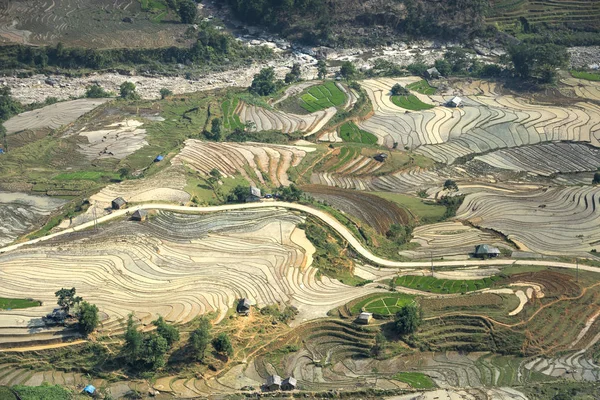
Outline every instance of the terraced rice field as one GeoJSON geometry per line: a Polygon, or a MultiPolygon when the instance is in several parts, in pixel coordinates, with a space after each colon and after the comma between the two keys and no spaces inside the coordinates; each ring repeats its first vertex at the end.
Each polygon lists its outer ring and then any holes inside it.
{"type": "Polygon", "coordinates": [[[415,91],[419,93],[427,95],[431,95],[435,94],[436,90],[437,89],[429,85],[429,83],[425,80],[420,80],[422,81],[415,82],[407,85],[406,88],[410,90],[415,91]]]}
{"type": "Polygon", "coordinates": [[[598,202],[600,189],[593,187],[553,187],[535,191],[509,193],[493,193],[484,191],[467,195],[456,216],[458,220],[468,221],[476,226],[495,230],[503,234],[523,248],[543,254],[560,255],[586,254],[600,245],[600,232],[598,202]]]}
{"type": "Polygon", "coordinates": [[[34,307],[40,306],[40,302],[34,300],[26,299],[18,299],[4,298],[0,298],[0,310],[4,310],[19,309],[34,307]]]}
{"type": "Polygon", "coordinates": [[[567,78],[560,81],[567,86],[569,86],[575,95],[583,99],[587,99],[591,100],[600,101],[600,81],[593,81],[584,79],[572,78],[567,78]]]}
{"type": "Polygon", "coordinates": [[[534,173],[543,176],[549,176],[561,173],[591,172],[596,170],[600,164],[600,150],[594,147],[579,143],[560,143],[546,143],[530,146],[526,146],[500,150],[481,156],[475,157],[475,159],[483,162],[497,168],[515,171],[524,171],[534,173]]]}
{"type": "Polygon", "coordinates": [[[233,112],[238,108],[239,100],[236,96],[228,99],[223,102],[221,106],[221,110],[223,114],[223,124],[226,129],[230,130],[234,130],[237,128],[244,128],[244,124],[240,120],[239,116],[233,112]]]}
{"type": "Polygon", "coordinates": [[[257,131],[280,131],[284,133],[302,132],[307,136],[314,134],[320,131],[337,112],[336,108],[332,107],[306,115],[298,115],[260,107],[255,105],[251,105],[244,102],[240,101],[235,111],[241,121],[245,122],[249,121],[255,124],[257,131]]]}
{"type": "Polygon", "coordinates": [[[255,186],[259,185],[286,186],[290,184],[288,174],[289,168],[295,168],[301,163],[307,152],[314,151],[314,147],[271,145],[255,143],[229,143],[225,142],[217,143],[200,141],[191,139],[186,141],[185,147],[172,161],[172,165],[183,165],[196,170],[206,175],[213,169],[217,169],[226,177],[230,177],[240,173],[249,182],[255,186]]]}
{"type": "Polygon", "coordinates": [[[133,311],[145,323],[159,315],[176,323],[188,322],[200,314],[216,312],[221,320],[239,297],[248,297],[261,307],[278,302],[295,305],[300,310],[299,321],[325,316],[327,310],[376,290],[365,287],[349,290],[347,286],[326,277],[316,280],[317,270],[309,266],[314,247],[296,227],[304,218],[286,210],[263,209],[256,211],[229,212],[205,215],[189,215],[160,212],[146,223],[123,221],[102,226],[100,230],[75,233],[39,246],[0,255],[0,263],[3,277],[0,283],[0,296],[10,298],[31,296],[43,301],[45,306],[33,309],[0,312],[0,346],[14,346],[33,341],[50,342],[75,333],[42,327],[41,316],[51,310],[55,301],[54,292],[61,287],[75,287],[81,296],[99,307],[103,318],[102,333],[122,330],[119,321],[133,311]],[[284,239],[282,244],[273,237],[284,239]],[[31,325],[40,329],[30,330],[31,325]]]}
{"type": "Polygon", "coordinates": [[[55,129],[73,122],[83,115],[111,99],[79,99],[76,100],[61,102],[43,107],[35,110],[22,113],[11,118],[3,123],[9,135],[26,130],[34,130],[47,128],[50,129],[55,129]]]}
{"type": "Polygon", "coordinates": [[[331,107],[338,107],[342,105],[346,102],[346,95],[340,88],[341,84],[332,81],[328,81],[323,84],[311,87],[306,93],[300,97],[300,106],[311,113],[318,111],[327,109],[331,107]]]}
{"type": "Polygon", "coordinates": [[[66,201],[54,198],[30,195],[25,193],[0,192],[0,247],[9,244],[20,236],[40,227],[49,216],[54,211],[64,204],[66,201]]]}
{"type": "Polygon", "coordinates": [[[354,303],[350,307],[350,311],[353,315],[357,315],[363,311],[370,312],[378,315],[387,316],[392,316],[404,306],[414,302],[414,296],[401,293],[388,293],[386,294],[377,294],[368,296],[354,303]]]}
{"type": "MultiPolygon", "coordinates": [[[[410,241],[420,246],[412,250],[405,250],[400,252],[400,254],[411,258],[422,259],[432,257],[464,256],[466,259],[474,250],[475,246],[482,244],[490,244],[496,247],[510,249],[505,242],[497,235],[474,228],[456,221],[448,221],[435,224],[424,225],[416,227],[413,231],[413,239],[410,241]]],[[[418,216],[418,209],[414,210],[410,210],[418,216]]]]}
{"type": "MultiPolygon", "coordinates": [[[[485,92],[477,96],[463,97],[464,107],[456,109],[441,107],[417,112],[399,113],[396,107],[388,98],[388,91],[395,81],[391,79],[364,80],[362,84],[374,105],[374,116],[360,123],[360,128],[376,135],[380,144],[390,147],[397,143],[399,147],[417,148],[417,152],[442,163],[452,163],[458,158],[471,154],[487,152],[496,149],[529,145],[550,141],[577,141],[600,145],[596,136],[600,130],[600,108],[595,104],[584,102],[566,107],[529,104],[525,99],[485,92]]],[[[413,94],[427,104],[444,104],[451,96],[413,94]]]]}
{"type": "Polygon", "coordinates": [[[418,111],[430,109],[434,107],[433,105],[424,103],[415,96],[413,95],[409,95],[407,96],[391,96],[391,100],[393,104],[404,109],[414,111],[418,111]]]}
{"type": "Polygon", "coordinates": [[[462,293],[489,288],[500,278],[496,277],[492,277],[480,279],[470,279],[456,280],[440,279],[430,276],[421,276],[405,275],[397,278],[395,281],[396,285],[427,292],[452,294],[455,293],[462,293]]]}
{"type": "Polygon", "coordinates": [[[377,144],[377,137],[370,133],[362,130],[357,127],[353,122],[347,122],[340,127],[339,131],[339,135],[343,141],[347,142],[351,142],[367,144],[377,144]]]}
{"type": "Polygon", "coordinates": [[[309,194],[317,200],[324,201],[328,204],[346,213],[363,221],[375,229],[381,234],[385,235],[392,224],[406,224],[410,222],[410,217],[406,210],[402,209],[396,204],[374,195],[355,191],[316,185],[302,186],[302,190],[309,194]]]}
{"type": "Polygon", "coordinates": [[[146,129],[140,128],[144,123],[136,120],[131,119],[107,125],[101,130],[86,131],[85,128],[77,134],[87,139],[88,144],[79,144],[79,151],[90,160],[110,158],[122,159],[149,144],[146,140],[146,129]]]}

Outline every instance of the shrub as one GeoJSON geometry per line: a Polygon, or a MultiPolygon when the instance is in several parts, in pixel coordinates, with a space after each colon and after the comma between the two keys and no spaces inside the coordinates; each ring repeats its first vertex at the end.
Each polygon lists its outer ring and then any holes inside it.
{"type": "Polygon", "coordinates": [[[104,98],[111,97],[112,94],[104,90],[101,86],[97,85],[92,85],[87,88],[85,96],[88,98],[104,98]]]}

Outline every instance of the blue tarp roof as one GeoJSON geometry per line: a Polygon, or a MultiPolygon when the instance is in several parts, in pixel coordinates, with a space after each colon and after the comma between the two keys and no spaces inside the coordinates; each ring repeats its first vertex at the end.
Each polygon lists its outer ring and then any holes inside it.
{"type": "Polygon", "coordinates": [[[162,161],[164,158],[164,156],[160,155],[158,155],[155,159],[155,161],[162,161]]]}
{"type": "Polygon", "coordinates": [[[4,152],[4,150],[0,148],[0,154],[3,154],[4,152]]]}
{"type": "Polygon", "coordinates": [[[91,394],[94,394],[96,389],[95,388],[93,385],[88,385],[84,388],[84,392],[91,394]]]}

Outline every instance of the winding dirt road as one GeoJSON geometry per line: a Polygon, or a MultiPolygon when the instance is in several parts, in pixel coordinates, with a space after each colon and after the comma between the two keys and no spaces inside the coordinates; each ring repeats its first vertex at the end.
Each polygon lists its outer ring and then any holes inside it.
{"type": "MultiPolygon", "coordinates": [[[[132,213],[139,209],[150,210],[159,210],[200,214],[205,213],[250,209],[278,207],[304,212],[320,219],[341,235],[360,255],[374,264],[392,268],[430,268],[431,262],[407,262],[393,261],[376,256],[363,246],[345,226],[329,214],[309,206],[279,201],[268,202],[237,204],[230,204],[218,206],[198,207],[179,206],[171,204],[156,204],[152,203],[138,205],[125,209],[116,211],[97,220],[98,225],[132,213]]],[[[487,265],[491,266],[512,265],[545,266],[572,269],[578,268],[576,264],[545,260],[489,259],[491,260],[446,261],[436,261],[435,266],[478,266],[487,265]]],[[[0,255],[17,249],[21,247],[34,244],[58,237],[68,233],[84,230],[94,226],[94,220],[81,225],[32,240],[0,248],[0,255]]],[[[579,269],[585,271],[600,272],[600,268],[584,265],[579,265],[579,269]]]]}

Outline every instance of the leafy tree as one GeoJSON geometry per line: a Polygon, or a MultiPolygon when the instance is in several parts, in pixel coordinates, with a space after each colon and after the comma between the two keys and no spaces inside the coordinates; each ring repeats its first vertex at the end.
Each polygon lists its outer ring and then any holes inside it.
{"type": "Polygon", "coordinates": [[[282,200],[290,202],[295,202],[299,201],[303,193],[301,189],[300,189],[293,183],[286,187],[281,186],[278,191],[282,199],[282,200]]]}
{"type": "Polygon", "coordinates": [[[318,60],[316,67],[317,66],[318,79],[324,79],[327,75],[327,65],[325,60],[318,60]]]}
{"type": "Polygon", "coordinates": [[[444,183],[444,190],[455,191],[459,190],[458,189],[456,182],[450,179],[447,179],[444,183]]]}
{"type": "Polygon", "coordinates": [[[189,345],[193,353],[194,358],[198,361],[202,361],[204,358],[205,352],[210,342],[210,336],[211,326],[210,321],[206,318],[201,318],[200,321],[199,327],[192,332],[189,339],[189,345]]]}
{"type": "Polygon", "coordinates": [[[153,321],[153,324],[157,327],[157,331],[158,335],[165,339],[169,347],[179,340],[180,336],[179,330],[174,326],[167,323],[161,315],[157,320],[153,321]]]}
{"type": "Polygon", "coordinates": [[[232,202],[236,202],[241,203],[245,201],[248,196],[250,196],[251,192],[249,187],[247,186],[237,185],[230,193],[227,198],[227,201],[231,203],[232,202]]]}
{"type": "Polygon", "coordinates": [[[138,331],[133,318],[133,314],[130,314],[128,318],[127,327],[125,334],[125,346],[124,348],[125,352],[128,356],[128,361],[134,365],[135,362],[141,354],[143,345],[143,335],[138,331]]]}
{"type": "Polygon", "coordinates": [[[372,348],[372,353],[376,356],[380,356],[385,348],[386,342],[387,344],[387,340],[385,337],[382,332],[378,332],[375,337],[375,343],[373,347],[372,348]]]}
{"type": "Polygon", "coordinates": [[[592,184],[596,185],[600,184],[600,171],[596,172],[595,171],[593,179],[592,184]]]}
{"type": "Polygon", "coordinates": [[[226,333],[222,333],[212,340],[212,344],[215,350],[219,353],[223,354],[227,356],[232,356],[234,352],[233,347],[229,338],[226,333]]]}
{"type": "Polygon", "coordinates": [[[171,90],[170,90],[166,88],[162,88],[161,87],[160,92],[161,99],[164,99],[174,94],[173,93],[171,90]]]}
{"type": "Polygon", "coordinates": [[[521,44],[508,47],[508,54],[512,63],[515,74],[524,79],[534,79],[542,83],[549,83],[554,81],[556,77],[556,68],[564,67],[568,64],[569,58],[569,54],[564,47],[548,43],[540,45],[536,44],[521,43],[521,44]]]}
{"type": "Polygon", "coordinates": [[[449,76],[452,71],[452,67],[447,59],[439,59],[434,62],[434,66],[442,76],[449,76]]]}
{"type": "Polygon", "coordinates": [[[222,138],[222,119],[218,118],[214,118],[211,122],[211,135],[212,139],[216,141],[220,141],[222,138]]]}
{"type": "Polygon", "coordinates": [[[57,298],[57,303],[67,314],[74,307],[80,303],[83,298],[76,296],[76,289],[74,288],[68,289],[62,288],[54,293],[57,298]]]}
{"type": "Polygon", "coordinates": [[[397,312],[395,319],[395,327],[397,332],[401,334],[411,334],[415,332],[421,324],[422,320],[422,311],[417,305],[413,304],[408,305],[404,306],[397,312]]]}
{"type": "Polygon", "coordinates": [[[97,327],[99,323],[98,309],[96,305],[83,301],[79,307],[78,318],[78,325],[80,332],[86,336],[94,331],[97,327]]]}
{"type": "Polygon", "coordinates": [[[158,334],[148,334],[144,339],[142,352],[140,360],[144,362],[146,367],[152,370],[159,369],[165,365],[165,355],[169,348],[167,340],[158,334]]]}
{"type": "Polygon", "coordinates": [[[130,176],[131,172],[131,170],[130,168],[125,166],[118,169],[117,173],[118,173],[121,179],[125,179],[130,176]]]}
{"type": "Polygon", "coordinates": [[[410,94],[409,90],[402,86],[398,83],[396,83],[391,89],[391,94],[394,96],[406,96],[410,94]]]}
{"type": "Polygon", "coordinates": [[[120,97],[124,99],[131,100],[135,100],[139,99],[139,96],[136,91],[136,87],[134,83],[130,82],[123,82],[120,86],[120,97]]]}
{"type": "Polygon", "coordinates": [[[191,24],[195,22],[197,15],[197,8],[196,3],[192,0],[181,0],[179,3],[179,7],[178,12],[182,23],[187,24],[191,24]]]}
{"type": "Polygon", "coordinates": [[[20,103],[14,100],[11,96],[11,90],[8,86],[0,87],[0,122],[7,120],[14,115],[21,113],[23,109],[20,103]]]}
{"type": "Polygon", "coordinates": [[[85,96],[88,98],[104,98],[111,97],[111,93],[108,92],[104,90],[101,86],[97,85],[92,85],[87,88],[85,96]]]}
{"type": "Polygon", "coordinates": [[[471,56],[465,49],[458,47],[450,47],[444,55],[444,60],[446,60],[450,66],[452,72],[458,74],[465,73],[470,63],[471,56]]]}
{"type": "Polygon", "coordinates": [[[425,64],[421,62],[416,62],[411,64],[410,64],[406,67],[409,72],[414,75],[421,76],[423,76],[428,68],[429,67],[425,64]]]}
{"type": "Polygon", "coordinates": [[[344,79],[348,80],[353,78],[356,74],[357,73],[356,68],[353,63],[349,61],[345,61],[341,66],[339,73],[344,79]]]}
{"type": "Polygon", "coordinates": [[[257,95],[263,96],[267,96],[273,93],[277,90],[277,85],[275,81],[275,75],[274,70],[271,66],[271,68],[263,68],[259,73],[255,75],[250,88],[250,92],[257,95]]]}
{"type": "Polygon", "coordinates": [[[386,237],[395,241],[396,243],[401,244],[408,242],[412,233],[412,228],[409,226],[395,223],[391,225],[389,230],[386,233],[386,237]]]}
{"type": "Polygon", "coordinates": [[[292,67],[290,72],[285,76],[285,83],[287,84],[296,82],[301,80],[301,73],[300,64],[298,63],[294,63],[292,67]]]}

